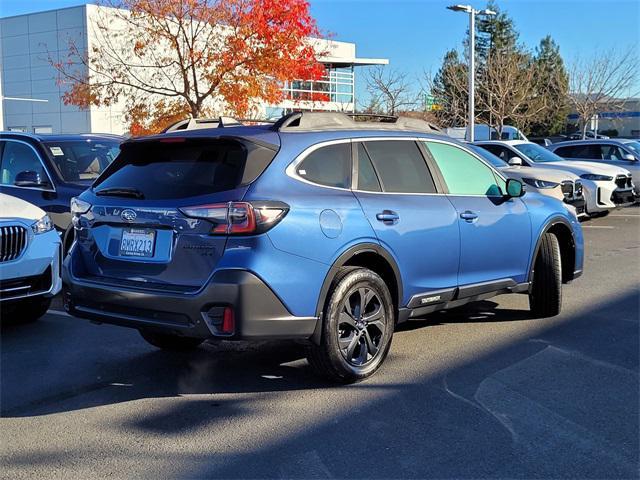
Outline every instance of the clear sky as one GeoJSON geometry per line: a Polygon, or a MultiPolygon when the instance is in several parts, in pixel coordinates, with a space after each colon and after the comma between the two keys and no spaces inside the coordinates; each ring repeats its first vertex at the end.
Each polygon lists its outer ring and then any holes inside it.
{"type": "MultiPolygon", "coordinates": [[[[460,46],[466,32],[468,17],[464,14],[446,10],[446,6],[456,2],[452,0],[311,0],[312,13],[323,32],[331,34],[334,39],[357,43],[357,56],[389,58],[391,67],[418,77],[425,71],[436,71],[447,49],[460,46]]],[[[550,34],[560,46],[561,52],[567,63],[577,55],[587,56],[595,50],[636,47],[640,62],[640,0],[498,0],[499,7],[513,18],[522,42],[532,50],[545,35],[550,34]]],[[[82,0],[0,0],[0,17],[82,4],[82,0]]],[[[476,8],[484,7],[486,0],[460,1],[458,3],[469,3],[476,8]]],[[[364,87],[361,74],[357,89],[362,99],[364,87]]],[[[640,77],[636,85],[640,91],[640,77]]]]}

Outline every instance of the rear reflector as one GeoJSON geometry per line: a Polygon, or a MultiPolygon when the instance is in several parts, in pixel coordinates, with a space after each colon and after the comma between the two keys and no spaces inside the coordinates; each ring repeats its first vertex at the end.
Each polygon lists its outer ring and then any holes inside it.
{"type": "Polygon", "coordinates": [[[235,326],[234,313],[232,307],[225,307],[223,316],[223,320],[221,330],[222,333],[227,334],[231,334],[234,332],[235,326]]]}
{"type": "Polygon", "coordinates": [[[218,336],[232,336],[235,332],[235,318],[233,308],[228,306],[215,306],[208,309],[207,311],[202,313],[203,318],[213,335],[218,336]]]}

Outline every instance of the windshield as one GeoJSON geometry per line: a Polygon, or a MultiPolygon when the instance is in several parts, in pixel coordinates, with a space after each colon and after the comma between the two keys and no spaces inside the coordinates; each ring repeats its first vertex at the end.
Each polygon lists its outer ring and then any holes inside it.
{"type": "Polygon", "coordinates": [[[564,159],[543,147],[537,144],[533,143],[526,143],[514,145],[514,147],[532,161],[536,163],[565,161],[564,159]]]}
{"type": "Polygon", "coordinates": [[[636,156],[640,156],[640,142],[635,141],[632,141],[628,142],[624,142],[624,145],[632,151],[636,156]]]}
{"type": "Polygon", "coordinates": [[[509,166],[508,164],[497,156],[485,149],[479,146],[475,145],[466,145],[473,151],[487,161],[492,165],[497,168],[501,168],[509,166]]]}
{"type": "Polygon", "coordinates": [[[58,170],[66,183],[82,182],[95,180],[106,167],[113,161],[120,151],[120,142],[113,140],[97,140],[90,139],[85,140],[50,142],[45,142],[45,146],[58,170]]]}

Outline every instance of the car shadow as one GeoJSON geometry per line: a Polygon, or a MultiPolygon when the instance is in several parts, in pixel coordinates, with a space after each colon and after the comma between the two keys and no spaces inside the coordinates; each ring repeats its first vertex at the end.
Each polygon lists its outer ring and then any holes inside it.
{"type": "MultiPolygon", "coordinates": [[[[637,473],[638,371],[638,291],[633,291],[549,322],[488,348],[485,344],[471,355],[445,358],[437,368],[413,360],[409,343],[425,348],[409,331],[403,349],[393,348],[388,362],[373,379],[343,388],[315,379],[302,359],[305,346],[286,342],[251,344],[219,343],[206,345],[190,354],[165,353],[150,349],[127,330],[86,326],[85,336],[101,335],[91,341],[118,342],[120,349],[131,349],[128,356],[117,361],[92,359],[87,363],[102,380],[79,391],[66,391],[58,385],[68,379],[72,386],[84,379],[65,358],[50,357],[53,366],[43,375],[24,378],[23,385],[36,380],[58,394],[3,411],[4,416],[26,417],[98,407],[131,400],[167,398],[167,402],[155,402],[153,408],[131,407],[136,414],[119,416],[101,426],[110,435],[121,432],[185,439],[202,438],[213,446],[181,452],[157,450],[151,468],[176,465],[175,478],[534,478],[626,478],[637,473]],[[345,409],[305,404],[315,397],[305,395],[279,396],[285,404],[273,405],[273,397],[264,393],[311,389],[322,389],[325,401],[347,404],[345,409]],[[264,420],[287,414],[280,428],[264,420]],[[220,394],[256,392],[258,394],[238,396],[220,394]],[[294,429],[298,417],[302,417],[305,425],[294,429]],[[216,449],[228,443],[228,451],[216,449]],[[55,369],[65,371],[56,378],[55,369]],[[398,374],[409,369],[410,376],[398,374]]],[[[89,445],[82,451],[58,450],[55,446],[9,459],[8,466],[51,464],[104,455],[103,445],[89,445]]],[[[509,321],[515,312],[484,303],[417,321],[411,328],[429,329],[435,324],[463,321],[472,313],[495,311],[490,321],[509,321]]],[[[85,345],[70,338],[62,322],[51,332],[54,340],[67,339],[57,347],[83,349],[85,345]]],[[[132,459],[142,451],[134,442],[122,447],[132,459]]],[[[24,342],[38,340],[13,330],[13,341],[24,342]]],[[[456,342],[439,352],[451,356],[456,342]]],[[[108,357],[109,348],[92,353],[108,357]]],[[[2,375],[3,396],[9,383],[2,375]]]]}
{"type": "MultiPolygon", "coordinates": [[[[306,360],[306,344],[287,341],[243,342],[218,341],[205,343],[193,352],[171,352],[158,350],[145,343],[134,330],[102,325],[96,326],[79,319],[47,316],[46,320],[26,325],[2,325],[2,388],[0,392],[0,415],[4,417],[43,415],[151,397],[170,397],[186,394],[245,393],[340,387],[314,376],[306,360]],[[32,372],[16,367],[16,362],[32,365],[32,372]],[[41,357],[41,364],[25,358],[26,354],[41,357]],[[45,345],[39,344],[42,337],[49,342],[45,345]]],[[[428,328],[447,323],[468,323],[513,321],[531,318],[528,311],[497,309],[498,303],[483,301],[445,312],[439,312],[399,325],[397,332],[428,328]]]]}

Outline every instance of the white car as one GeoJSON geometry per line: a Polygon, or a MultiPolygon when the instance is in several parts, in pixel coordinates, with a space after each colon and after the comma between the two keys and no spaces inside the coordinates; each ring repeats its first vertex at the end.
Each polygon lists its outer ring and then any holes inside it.
{"type": "Polygon", "coordinates": [[[61,290],[61,239],[48,215],[41,209],[23,200],[0,193],[0,307],[3,319],[11,319],[17,322],[27,322],[36,320],[46,313],[53,297],[61,290]]]}
{"type": "Polygon", "coordinates": [[[468,146],[502,172],[506,177],[520,180],[524,185],[525,190],[534,192],[553,197],[570,205],[575,209],[576,217],[586,217],[582,181],[577,175],[566,171],[533,167],[523,167],[521,158],[514,158],[508,163],[494,154],[480,144],[468,144],[468,146]]]}
{"type": "Polygon", "coordinates": [[[587,214],[595,214],[609,211],[615,208],[630,205],[635,201],[633,192],[634,188],[631,173],[626,169],[616,166],[593,162],[583,161],[567,161],[545,148],[535,143],[516,140],[509,141],[490,141],[476,142],[480,145],[508,162],[513,162],[515,158],[520,159],[522,166],[553,169],[570,172],[580,177],[583,187],[587,214]]]}

